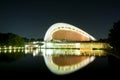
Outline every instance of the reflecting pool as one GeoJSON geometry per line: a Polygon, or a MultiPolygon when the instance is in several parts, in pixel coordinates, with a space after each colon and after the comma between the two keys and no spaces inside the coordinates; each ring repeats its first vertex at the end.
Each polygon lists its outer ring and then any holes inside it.
{"type": "MultiPolygon", "coordinates": [[[[54,57],[53,59],[54,63],[58,64],[57,65],[61,65],[61,66],[68,65],[73,67],[71,68],[70,66],[69,69],[73,69],[77,67],[77,66],[72,65],[72,63],[78,63],[79,58],[74,56],[75,57],[70,56],[66,57],[68,56],[56,56],[45,55],[43,56],[42,50],[34,49],[36,50],[30,51],[16,52],[4,53],[0,53],[0,72],[3,74],[11,75],[15,74],[14,75],[18,74],[19,76],[21,73],[21,76],[25,75],[30,77],[35,76],[40,76],[42,77],[44,75],[48,76],[48,78],[52,79],[53,77],[57,79],[61,79],[60,80],[64,78],[72,79],[73,80],[79,78],[87,78],[87,79],[89,78],[84,76],[88,76],[92,78],[96,78],[92,76],[96,76],[98,77],[102,75],[99,73],[103,72],[102,78],[107,76],[104,74],[108,74],[109,70],[108,63],[108,57],[106,56],[102,56],[104,57],[97,56],[95,60],[86,66],[81,69],[74,72],[70,74],[63,75],[61,76],[54,74],[54,71],[51,72],[47,64],[47,67],[46,64],[45,60],[47,56],[47,59],[51,58],[49,57],[54,57]],[[70,59],[75,59],[75,61],[73,61],[70,59]],[[62,62],[63,59],[64,62],[62,62]],[[68,61],[71,60],[71,62],[68,61]],[[60,63],[61,60],[62,63],[60,63]],[[57,58],[59,57],[59,59],[57,58]],[[3,58],[5,59],[2,59],[3,58]]],[[[56,68],[63,71],[68,70],[65,66],[65,68],[62,68],[59,66],[59,67],[56,68]]],[[[47,60],[49,62],[51,61],[47,60]]],[[[46,77],[45,78],[46,80],[46,77]]]]}

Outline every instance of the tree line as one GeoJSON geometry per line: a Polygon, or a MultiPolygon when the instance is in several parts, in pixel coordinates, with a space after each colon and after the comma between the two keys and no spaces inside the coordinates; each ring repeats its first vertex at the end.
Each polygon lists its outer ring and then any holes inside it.
{"type": "Polygon", "coordinates": [[[39,40],[39,41],[43,39],[36,39],[33,38],[29,39],[25,37],[22,37],[16,34],[12,33],[0,33],[0,46],[20,46],[18,47],[22,46],[26,45],[24,44],[32,41],[38,41],[39,40]]]}
{"type": "Polygon", "coordinates": [[[24,44],[24,39],[18,35],[11,33],[0,33],[0,46],[23,46],[24,44]]]}

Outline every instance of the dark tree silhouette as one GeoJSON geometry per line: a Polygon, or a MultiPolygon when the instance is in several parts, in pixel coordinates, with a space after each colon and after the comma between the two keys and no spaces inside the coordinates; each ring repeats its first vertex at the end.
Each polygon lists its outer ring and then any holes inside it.
{"type": "Polygon", "coordinates": [[[114,53],[119,55],[120,57],[120,37],[119,39],[120,31],[120,19],[118,22],[114,23],[113,27],[114,28],[110,29],[110,34],[109,32],[108,38],[109,44],[113,47],[114,53]]]}
{"type": "Polygon", "coordinates": [[[108,56],[108,61],[109,61],[110,66],[113,68],[114,67],[114,69],[117,69],[117,70],[120,69],[120,38],[119,38],[119,35],[120,35],[120,20],[118,22],[116,22],[113,24],[113,28],[112,29],[110,29],[110,33],[108,34],[108,41],[110,45],[113,47],[112,53],[113,55],[111,56],[111,55],[108,56]],[[116,55],[116,56],[113,56],[113,55],[116,55]],[[117,57],[116,57],[117,56],[117,57]]]}
{"type": "Polygon", "coordinates": [[[25,42],[23,38],[16,34],[10,33],[0,33],[0,46],[24,46],[24,42],[25,42]]]}

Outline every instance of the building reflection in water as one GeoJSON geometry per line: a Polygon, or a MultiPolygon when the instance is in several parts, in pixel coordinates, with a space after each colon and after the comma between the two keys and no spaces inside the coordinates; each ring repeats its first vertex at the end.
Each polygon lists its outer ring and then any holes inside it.
{"type": "MultiPolygon", "coordinates": [[[[58,23],[54,24],[46,31],[44,39],[44,42],[40,42],[41,46],[37,47],[40,48],[40,52],[43,53],[42,55],[44,58],[46,66],[48,67],[50,71],[54,73],[59,75],[68,74],[76,71],[83,68],[84,67],[95,60],[95,56],[97,56],[106,55],[106,51],[105,49],[109,47],[109,45],[105,43],[94,42],[97,40],[95,38],[86,32],[81,29],[69,24],[65,23],[58,23]]],[[[38,51],[34,50],[34,57],[37,53],[36,52],[38,51]]]]}
{"type": "Polygon", "coordinates": [[[95,55],[99,55],[99,56],[104,54],[106,52],[102,50],[103,46],[105,46],[98,43],[91,44],[91,42],[89,44],[89,40],[90,41],[96,41],[96,39],[92,36],[86,32],[81,29],[69,24],[65,23],[56,23],[51,26],[50,27],[46,32],[44,39],[44,41],[46,41],[44,46],[46,50],[45,51],[43,55],[46,64],[50,71],[56,74],[61,75],[68,74],[76,71],[80,69],[81,69],[86,66],[90,63],[94,61],[96,57],[95,56],[95,55]],[[53,42],[59,42],[57,43],[48,43],[52,41],[53,42]],[[88,42],[88,43],[79,43],[80,41],[83,42],[88,42]],[[68,43],[70,42],[76,42],[74,43],[68,43]],[[53,56],[48,56],[51,55],[53,56]],[[52,47],[52,51],[51,49],[52,47]],[[59,43],[60,42],[62,43],[59,43]]]}
{"type": "Polygon", "coordinates": [[[87,41],[89,42],[63,42],[65,43],[61,42],[45,42],[44,45],[34,48],[30,49],[32,48],[25,48],[27,49],[26,53],[32,53],[33,55],[34,56],[39,55],[43,56],[46,64],[50,71],[56,74],[60,74],[60,75],[64,74],[68,74],[72,72],[74,72],[87,65],[92,62],[95,58],[96,57],[90,57],[90,56],[106,56],[108,52],[111,48],[112,47],[108,45],[110,44],[94,41],[96,42],[91,42],[87,41]],[[91,58],[87,58],[86,60],[86,57],[89,57],[91,58]]]}

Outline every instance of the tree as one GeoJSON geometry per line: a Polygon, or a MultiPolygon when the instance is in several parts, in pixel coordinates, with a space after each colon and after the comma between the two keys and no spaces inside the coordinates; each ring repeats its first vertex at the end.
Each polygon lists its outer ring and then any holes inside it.
{"type": "Polygon", "coordinates": [[[0,46],[24,46],[25,41],[24,40],[23,38],[18,35],[11,33],[0,33],[0,46]]]}
{"type": "Polygon", "coordinates": [[[111,67],[116,69],[117,71],[119,69],[120,65],[120,40],[119,36],[120,32],[120,19],[119,21],[114,23],[113,26],[113,27],[114,28],[110,29],[110,33],[108,35],[108,40],[109,44],[113,47],[112,53],[113,55],[112,56],[110,55],[108,56],[108,60],[111,67]],[[113,56],[114,55],[116,56],[113,56]]]}
{"type": "Polygon", "coordinates": [[[21,37],[15,34],[9,33],[8,34],[8,41],[7,39],[8,43],[7,45],[18,46],[24,46],[24,39],[21,37]]]}
{"type": "Polygon", "coordinates": [[[110,29],[110,34],[109,32],[108,38],[109,44],[113,47],[114,53],[120,55],[120,40],[119,36],[120,32],[120,19],[118,22],[114,23],[113,27],[114,28],[110,29]]]}

